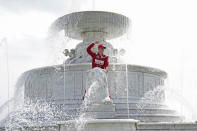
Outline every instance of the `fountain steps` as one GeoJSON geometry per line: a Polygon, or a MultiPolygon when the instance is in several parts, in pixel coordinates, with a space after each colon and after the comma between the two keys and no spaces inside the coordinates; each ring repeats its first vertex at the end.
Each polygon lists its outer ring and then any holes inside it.
{"type": "MultiPolygon", "coordinates": [[[[176,111],[167,109],[154,109],[147,108],[143,109],[129,109],[129,114],[137,114],[135,113],[139,114],[137,113],[144,114],[176,114],[176,111]]],[[[116,109],[116,112],[119,114],[127,114],[128,113],[128,109],[116,109]]]]}
{"type": "MultiPolygon", "coordinates": [[[[128,122],[133,125],[133,128],[131,129],[127,129],[130,131],[134,130],[132,131],[197,131],[197,123],[179,123],[161,122],[157,122],[159,123],[153,122],[144,123],[142,122],[138,122],[132,121],[134,122],[129,122],[128,120],[124,119],[121,120],[122,121],[126,120],[125,121],[124,123],[120,122],[120,120],[113,119],[112,120],[108,119],[102,120],[104,119],[96,119],[98,120],[93,120],[87,123],[90,124],[97,124],[97,129],[101,129],[103,128],[103,124],[102,126],[98,126],[98,124],[101,124],[107,121],[109,123],[105,123],[105,125],[110,124],[109,127],[112,129],[111,125],[115,123],[117,121],[117,123],[122,123],[121,127],[122,127],[121,129],[116,127],[116,128],[113,129],[113,131],[116,131],[125,130],[125,126],[128,126],[128,122]],[[109,121],[115,121],[115,122],[111,122],[109,121]],[[96,122],[97,121],[99,122],[96,122]]],[[[67,128],[70,128],[65,125],[67,125],[66,122],[62,122],[54,125],[47,125],[31,126],[25,127],[26,131],[33,131],[37,130],[42,131],[62,131],[70,131],[72,130],[67,128]]],[[[7,130],[3,127],[0,127],[0,131],[4,131],[7,130]]],[[[108,127],[108,129],[109,131],[110,129],[108,127]]],[[[96,129],[95,131],[97,131],[96,129]]]]}
{"type": "MultiPolygon", "coordinates": [[[[155,121],[164,122],[168,121],[171,119],[172,121],[176,121],[180,119],[174,110],[170,110],[167,106],[160,104],[149,104],[143,107],[140,107],[140,108],[135,104],[137,103],[130,103],[129,106],[129,113],[131,117],[132,118],[133,118],[144,121],[148,121],[155,122],[155,121]]],[[[116,118],[121,118],[123,119],[127,118],[128,110],[128,105],[126,104],[121,103],[121,104],[116,103],[115,106],[116,118]]],[[[80,110],[80,105],[73,105],[71,106],[65,105],[64,109],[63,109],[68,115],[76,117],[78,116],[79,112],[82,112],[81,108],[80,110]]]]}
{"type": "MultiPolygon", "coordinates": [[[[173,114],[177,112],[174,111],[169,109],[167,106],[159,104],[151,104],[139,105],[136,103],[129,103],[129,106],[130,112],[135,112],[135,111],[139,113],[140,112],[142,113],[147,111],[148,114],[148,112],[150,113],[152,112],[164,114],[162,113],[171,113],[173,114]]],[[[72,111],[70,112],[75,111],[79,111],[81,107],[81,105],[79,104],[62,104],[60,105],[56,105],[58,106],[63,110],[68,111],[66,112],[72,111]]],[[[121,112],[127,112],[128,108],[128,104],[122,104],[114,103],[115,105],[116,111],[121,112]]]]}
{"type": "MultiPolygon", "coordinates": [[[[132,98],[126,99],[128,98],[121,98],[119,101],[117,98],[113,98],[112,96],[113,102],[113,103],[120,104],[127,104],[127,102],[130,104],[144,104],[159,105],[164,105],[166,104],[158,101],[151,100],[153,101],[149,100],[141,100],[141,98],[132,98]]],[[[62,104],[68,105],[73,104],[81,104],[83,100],[82,99],[81,100],[82,96],[78,96],[78,97],[71,99],[61,99],[51,100],[48,102],[52,102],[62,104]]],[[[46,101],[48,101],[47,99],[46,101]]]]}
{"type": "MultiPolygon", "coordinates": [[[[182,121],[183,119],[184,118],[177,115],[173,115],[159,114],[129,114],[129,118],[139,120],[142,122],[173,122],[182,121]]],[[[128,114],[116,114],[116,118],[119,119],[123,119],[128,118],[128,114]]]]}
{"type": "MultiPolygon", "coordinates": [[[[174,115],[168,114],[131,114],[130,112],[129,117],[129,118],[139,120],[142,122],[176,122],[181,121],[185,118],[179,116],[175,114],[174,115]]],[[[126,119],[128,118],[128,114],[124,113],[125,114],[119,114],[116,112],[114,119],[126,119]]],[[[79,113],[73,112],[70,114],[66,114],[72,116],[71,118],[78,118],[80,116],[79,113]],[[75,114],[72,114],[73,113],[75,114]]],[[[94,113],[100,113],[98,112],[91,112],[94,113]]],[[[90,111],[88,114],[91,113],[90,111]]]]}
{"type": "MultiPolygon", "coordinates": [[[[140,114],[144,113],[142,114],[176,114],[177,112],[173,110],[161,108],[160,109],[156,108],[145,108],[141,109],[129,109],[129,113],[132,114],[140,113],[140,114]]],[[[121,109],[117,109],[116,107],[116,112],[119,114],[127,114],[128,110],[127,108],[121,109]]],[[[68,109],[65,109],[66,112],[75,112],[80,111],[80,108],[72,108],[68,109]]]]}
{"type": "Polygon", "coordinates": [[[152,109],[156,108],[161,109],[159,108],[164,109],[168,109],[168,106],[160,104],[145,103],[127,103],[129,104],[125,103],[113,103],[116,105],[116,109],[128,108],[128,105],[130,109],[139,109],[139,110],[144,108],[148,108],[152,109]]]}
{"type": "MultiPolygon", "coordinates": [[[[151,107],[139,108],[133,107],[135,108],[129,108],[131,110],[137,110],[141,112],[143,112],[143,110],[158,110],[161,111],[159,110],[166,111],[171,111],[172,113],[177,112],[168,108],[157,108],[151,107]]],[[[64,107],[65,110],[80,110],[80,107],[76,108],[70,107],[64,107]]],[[[116,106],[116,110],[127,110],[129,109],[126,107],[121,107],[121,108],[116,106]]]]}
{"type": "MultiPolygon", "coordinates": [[[[184,118],[182,118],[176,114],[176,111],[167,109],[154,109],[146,108],[141,110],[137,109],[129,109],[129,114],[130,118],[139,120],[143,121],[156,122],[166,122],[170,121],[174,122],[175,121],[179,121],[183,119],[184,118]]],[[[126,109],[116,109],[115,118],[122,119],[128,118],[128,109],[124,108],[126,109]]],[[[74,117],[78,117],[78,116],[81,111],[78,107],[78,109],[74,109],[74,108],[72,109],[68,109],[64,112],[68,112],[67,115],[74,116],[74,117]]]]}
{"type": "Polygon", "coordinates": [[[138,131],[162,131],[160,130],[165,131],[197,131],[197,124],[195,123],[141,123],[141,122],[137,124],[137,127],[138,131]]]}
{"type": "MultiPolygon", "coordinates": [[[[128,106],[128,105],[129,104],[129,107],[129,108],[134,109],[150,108],[161,108],[168,109],[168,106],[167,106],[163,104],[159,104],[155,103],[156,104],[152,103],[129,103],[128,104],[125,102],[123,103],[119,103],[113,102],[116,106],[116,108],[127,108],[128,106]]],[[[80,108],[81,104],[82,103],[74,103],[70,104],[62,104],[60,105],[66,108],[80,108]]]]}

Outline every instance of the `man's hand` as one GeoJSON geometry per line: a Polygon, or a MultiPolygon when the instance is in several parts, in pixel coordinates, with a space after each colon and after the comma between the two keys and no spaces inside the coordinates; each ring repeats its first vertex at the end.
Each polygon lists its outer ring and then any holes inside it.
{"type": "Polygon", "coordinates": [[[100,42],[96,41],[95,44],[98,44],[100,42]]]}

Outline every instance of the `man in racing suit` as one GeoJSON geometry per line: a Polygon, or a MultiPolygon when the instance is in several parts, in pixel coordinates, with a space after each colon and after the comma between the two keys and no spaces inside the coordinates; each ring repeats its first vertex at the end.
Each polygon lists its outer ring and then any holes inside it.
{"type": "Polygon", "coordinates": [[[93,45],[98,44],[98,41],[95,41],[97,42],[91,44],[87,47],[87,51],[88,53],[92,58],[92,68],[99,67],[103,69],[106,69],[107,72],[109,64],[108,60],[108,56],[104,55],[104,49],[106,49],[106,47],[101,44],[98,45],[98,53],[92,52],[92,51],[91,49],[95,46],[93,45]]]}
{"type": "MultiPolygon", "coordinates": [[[[87,47],[87,52],[92,58],[92,68],[98,67],[102,69],[103,69],[107,70],[105,71],[108,72],[108,68],[109,64],[108,60],[108,56],[104,54],[104,49],[106,49],[106,47],[104,45],[100,44],[97,43],[100,43],[97,41],[91,44],[87,47]],[[98,48],[98,53],[96,53],[91,50],[96,44],[98,44],[98,48]]],[[[83,97],[83,101],[84,100],[86,92],[86,89],[83,97]]],[[[109,96],[110,98],[112,97],[110,96],[109,96]]]]}

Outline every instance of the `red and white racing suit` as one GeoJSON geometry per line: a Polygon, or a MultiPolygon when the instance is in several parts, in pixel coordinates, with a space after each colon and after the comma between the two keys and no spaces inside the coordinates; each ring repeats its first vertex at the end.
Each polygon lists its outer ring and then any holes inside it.
{"type": "MultiPolygon", "coordinates": [[[[87,47],[87,51],[88,53],[92,58],[92,68],[99,67],[103,69],[106,69],[109,65],[108,58],[109,57],[103,54],[102,56],[97,53],[92,52],[91,49],[94,47],[95,43],[93,43],[91,44],[87,47]]],[[[83,101],[84,100],[86,92],[86,89],[83,97],[83,101]]],[[[110,98],[112,97],[110,96],[109,96],[110,98]]]]}
{"type": "Polygon", "coordinates": [[[109,66],[108,57],[109,56],[107,56],[103,54],[104,55],[100,55],[97,53],[95,53],[91,51],[92,47],[94,47],[95,44],[94,43],[90,44],[87,48],[87,51],[90,56],[92,56],[92,68],[99,67],[103,69],[105,69],[109,66]]]}

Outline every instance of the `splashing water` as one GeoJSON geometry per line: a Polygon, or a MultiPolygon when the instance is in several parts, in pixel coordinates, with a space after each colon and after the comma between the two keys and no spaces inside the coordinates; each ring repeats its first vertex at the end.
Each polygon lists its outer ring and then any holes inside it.
{"type": "Polygon", "coordinates": [[[16,85],[16,90],[13,98],[12,98],[3,105],[0,109],[0,123],[2,127],[6,127],[6,130],[16,131],[20,130],[21,131],[25,131],[27,127],[36,127],[40,126],[39,130],[40,128],[41,130],[41,126],[43,126],[42,129],[46,128],[42,125],[47,125],[47,130],[55,131],[56,129],[51,126],[49,130],[48,126],[55,124],[60,121],[64,121],[73,119],[73,116],[68,114],[66,109],[64,109],[64,105],[59,105],[55,104],[52,100],[46,100],[38,99],[31,101],[33,100],[28,100],[27,97],[24,101],[24,82],[29,80],[29,73],[25,73],[23,74],[22,74],[18,81],[16,85]],[[8,109],[9,106],[9,111],[8,109]]]}
{"type": "Polygon", "coordinates": [[[87,108],[89,104],[91,104],[92,103],[95,98],[96,100],[96,95],[95,95],[97,91],[98,87],[99,89],[99,85],[98,81],[93,81],[88,90],[86,96],[86,98],[85,98],[83,103],[84,107],[82,108],[87,108]]]}
{"type": "Polygon", "coordinates": [[[93,99],[95,99],[95,95],[94,95],[96,92],[99,86],[98,87],[98,82],[96,81],[95,80],[89,88],[86,94],[86,97],[83,102],[80,108],[80,111],[79,116],[76,120],[75,118],[76,123],[75,128],[76,126],[77,131],[81,131],[85,130],[85,126],[87,121],[93,119],[93,117],[87,114],[86,111],[88,110],[88,106],[91,104],[93,99]]]}
{"type": "Polygon", "coordinates": [[[149,106],[149,103],[157,104],[161,104],[162,101],[164,101],[164,93],[163,95],[164,87],[162,86],[157,86],[159,87],[155,88],[154,89],[149,91],[145,93],[143,97],[141,98],[139,103],[137,104],[136,105],[138,109],[139,112],[143,113],[144,111],[143,109],[149,106]]]}
{"type": "Polygon", "coordinates": [[[63,32],[59,32],[58,34],[52,37],[49,37],[47,40],[47,44],[48,44],[50,48],[49,49],[49,56],[47,60],[47,65],[53,65],[60,64],[64,61],[65,57],[63,54],[63,50],[68,47],[69,43],[70,41],[71,43],[71,39],[67,37],[64,37],[64,33],[63,32]]]}
{"type": "MultiPolygon", "coordinates": [[[[89,88],[88,89],[86,93],[86,96],[83,102],[80,107],[80,110],[78,114],[78,117],[74,119],[74,125],[76,130],[79,131],[85,131],[85,127],[87,123],[88,119],[89,120],[95,119],[87,113],[88,108],[90,104],[92,104],[94,99],[96,98],[95,95],[97,91],[97,90],[99,87],[98,81],[93,81],[89,88]]],[[[69,121],[67,124],[66,122],[66,126],[69,127],[70,125],[69,121]]]]}
{"type": "Polygon", "coordinates": [[[21,75],[18,80],[15,86],[16,88],[14,96],[4,103],[0,108],[0,124],[3,125],[4,121],[8,116],[9,119],[9,113],[15,110],[15,107],[22,104],[24,101],[24,81],[27,79],[28,75],[24,73],[24,74],[21,75]]]}
{"type": "Polygon", "coordinates": [[[130,115],[129,108],[129,90],[128,77],[128,68],[126,63],[125,65],[126,69],[125,73],[126,77],[126,83],[127,97],[127,110],[128,120],[129,118],[129,113],[130,115]]]}
{"type": "MultiPolygon", "coordinates": [[[[89,82],[92,84],[88,84],[85,86],[89,87],[87,89],[86,95],[85,93],[85,98],[80,108],[79,117],[78,117],[74,120],[75,122],[75,127],[78,131],[82,131],[85,130],[85,126],[86,126],[88,120],[96,119],[95,118],[95,117],[88,113],[89,106],[90,107],[95,104],[99,104],[103,103],[106,104],[105,100],[109,97],[108,91],[108,86],[106,74],[103,70],[98,68],[95,68],[90,71],[92,72],[89,72],[91,77],[91,81],[89,82]],[[104,82],[107,85],[103,85],[104,82]],[[105,96],[108,95],[108,97],[105,96]],[[105,90],[106,88],[107,90],[105,90]],[[101,76],[102,75],[104,76],[101,76]]],[[[111,99],[109,98],[110,100],[108,100],[112,102],[111,99]]]]}
{"type": "MultiPolygon", "coordinates": [[[[52,103],[53,102],[48,102],[40,100],[35,101],[37,102],[27,101],[22,105],[18,105],[14,111],[10,113],[9,118],[9,119],[4,121],[6,121],[6,126],[5,126],[7,130],[16,130],[25,131],[27,126],[28,127],[41,126],[45,125],[49,126],[55,124],[59,121],[65,120],[69,118],[67,114],[58,106],[52,103]]],[[[44,126],[43,129],[45,128],[44,126]]]]}

